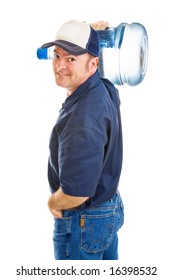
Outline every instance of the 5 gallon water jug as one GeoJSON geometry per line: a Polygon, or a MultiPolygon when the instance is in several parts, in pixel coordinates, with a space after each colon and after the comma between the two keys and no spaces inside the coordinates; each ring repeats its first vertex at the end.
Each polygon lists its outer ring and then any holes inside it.
{"type": "MultiPolygon", "coordinates": [[[[114,29],[114,27],[103,30],[97,30],[99,41],[100,48],[99,57],[99,70],[101,77],[108,79],[117,85],[122,85],[127,84],[131,86],[135,86],[139,84],[144,78],[146,73],[148,58],[148,38],[146,30],[142,24],[138,23],[134,23],[130,24],[122,23],[114,29]]],[[[37,51],[37,55],[38,59],[48,59],[52,58],[52,49],[43,49],[39,48],[37,51]]]]}
{"type": "Polygon", "coordinates": [[[142,24],[136,23],[129,24],[125,23],[121,23],[118,27],[114,28],[110,28],[105,30],[98,30],[97,32],[99,39],[100,46],[99,63],[99,69],[101,76],[107,78],[113,82],[114,84],[121,85],[127,84],[131,86],[134,86],[140,83],[144,78],[146,73],[148,58],[148,38],[146,30],[142,24]]]}

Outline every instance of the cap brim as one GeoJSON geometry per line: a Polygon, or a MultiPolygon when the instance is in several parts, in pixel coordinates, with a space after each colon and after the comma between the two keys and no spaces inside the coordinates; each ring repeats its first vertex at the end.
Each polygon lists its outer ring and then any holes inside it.
{"type": "Polygon", "coordinates": [[[57,46],[61,48],[67,52],[74,55],[79,55],[89,52],[85,49],[81,48],[81,47],[67,41],[61,40],[56,40],[45,44],[41,46],[42,49],[47,48],[49,48],[53,46],[57,46]]]}

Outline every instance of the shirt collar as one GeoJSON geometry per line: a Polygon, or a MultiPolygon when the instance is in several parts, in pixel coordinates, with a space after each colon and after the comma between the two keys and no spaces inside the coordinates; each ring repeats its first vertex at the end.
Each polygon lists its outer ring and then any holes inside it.
{"type": "Polygon", "coordinates": [[[68,97],[67,97],[65,101],[62,105],[62,108],[66,110],[64,111],[68,111],[75,102],[83,95],[87,93],[90,89],[94,87],[100,82],[100,77],[98,69],[95,73],[82,84],[68,97]]]}

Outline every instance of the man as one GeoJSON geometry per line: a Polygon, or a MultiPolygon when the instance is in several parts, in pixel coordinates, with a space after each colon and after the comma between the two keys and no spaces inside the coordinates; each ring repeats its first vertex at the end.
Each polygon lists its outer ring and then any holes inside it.
{"type": "MultiPolygon", "coordinates": [[[[41,48],[48,48],[54,45],[53,68],[56,84],[61,87],[66,88],[67,92],[67,97],[63,105],[56,123],[52,131],[50,142],[50,154],[48,168],[48,176],[50,187],[52,194],[49,199],[48,204],[49,208],[55,219],[54,232],[53,238],[55,259],[60,260],[93,260],[118,259],[118,241],[117,232],[122,225],[124,220],[123,205],[121,197],[118,190],[118,185],[121,172],[122,162],[122,134],[118,92],[109,80],[100,78],[98,68],[99,43],[96,31],[89,25],[83,22],[72,20],[62,25],[56,36],[56,40],[52,42],[44,44],[41,48]]],[[[92,25],[98,29],[104,29],[108,23],[100,22],[92,25]]]]}

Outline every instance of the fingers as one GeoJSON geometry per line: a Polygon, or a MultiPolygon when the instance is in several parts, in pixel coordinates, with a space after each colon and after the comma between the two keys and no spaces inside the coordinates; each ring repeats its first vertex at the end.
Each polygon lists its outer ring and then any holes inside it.
{"type": "Polygon", "coordinates": [[[95,23],[91,23],[90,25],[93,29],[98,30],[104,30],[109,27],[109,22],[101,21],[99,21],[95,23]]]}
{"type": "Polygon", "coordinates": [[[63,212],[60,210],[51,209],[50,211],[55,218],[62,218],[63,216],[63,212]]]}

